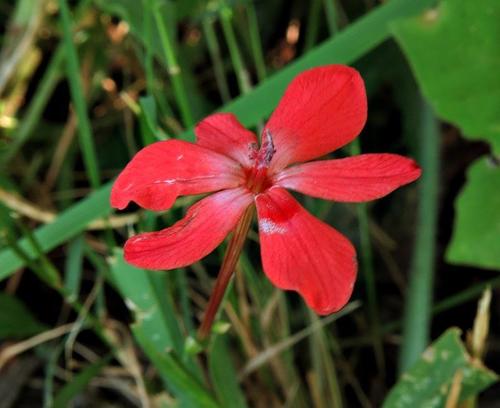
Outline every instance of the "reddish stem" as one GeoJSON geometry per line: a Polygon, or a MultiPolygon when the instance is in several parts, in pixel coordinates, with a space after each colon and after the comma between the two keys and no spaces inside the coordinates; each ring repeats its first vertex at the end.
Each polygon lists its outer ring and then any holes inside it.
{"type": "Polygon", "coordinates": [[[247,208],[240,220],[234,231],[226,251],[216,282],[208,303],[207,309],[201,325],[198,331],[198,338],[202,340],[206,339],[210,333],[211,328],[221,302],[223,298],[228,284],[233,274],[251,224],[252,217],[254,212],[254,205],[247,208]]]}

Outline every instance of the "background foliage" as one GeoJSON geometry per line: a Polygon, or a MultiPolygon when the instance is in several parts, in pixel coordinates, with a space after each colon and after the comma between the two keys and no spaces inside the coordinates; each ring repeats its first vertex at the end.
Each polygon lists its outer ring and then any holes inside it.
{"type": "Polygon", "coordinates": [[[497,0],[462,1],[362,0],[260,1],[224,0],[19,0],[0,2],[0,280],[0,389],[3,406],[137,406],[240,407],[251,406],[344,407],[486,406],[498,404],[498,303],[495,298],[500,284],[500,163],[500,76],[500,7],[497,0]],[[138,149],[159,139],[174,138],[193,140],[193,124],[215,110],[234,112],[245,125],[258,131],[276,105],[290,80],[304,69],[330,63],[351,64],[361,71],[369,94],[369,120],[359,139],[335,156],[372,152],[393,152],[415,157],[424,169],[420,181],[372,204],[348,205],[300,198],[308,210],[345,233],[355,242],[360,260],[360,274],[352,302],[335,315],[318,319],[295,294],[275,290],[262,274],[255,229],[250,237],[209,344],[197,344],[194,335],[223,255],[223,248],[191,267],[162,274],[139,270],[125,263],[120,248],[129,234],[170,226],[196,198],[181,198],[168,213],[155,214],[135,208],[113,215],[108,200],[112,179],[138,149]],[[488,286],[477,309],[477,300],[488,286]]]}

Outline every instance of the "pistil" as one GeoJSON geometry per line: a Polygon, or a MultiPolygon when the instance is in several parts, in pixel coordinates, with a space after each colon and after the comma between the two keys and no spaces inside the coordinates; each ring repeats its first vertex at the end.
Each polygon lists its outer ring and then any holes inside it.
{"type": "Polygon", "coordinates": [[[247,179],[247,187],[252,193],[257,194],[261,192],[267,188],[269,183],[267,176],[269,167],[275,151],[273,140],[270,131],[266,129],[263,136],[262,144],[256,156],[254,165],[249,172],[247,179]]]}

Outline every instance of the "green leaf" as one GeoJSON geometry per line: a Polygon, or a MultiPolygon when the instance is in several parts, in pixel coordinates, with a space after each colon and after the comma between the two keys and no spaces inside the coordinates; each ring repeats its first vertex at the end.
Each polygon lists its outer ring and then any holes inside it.
{"type": "MultiPolygon", "coordinates": [[[[396,19],[413,15],[423,10],[434,2],[431,0],[424,0],[417,2],[410,0],[392,0],[361,18],[331,39],[328,40],[266,80],[247,94],[224,106],[220,110],[234,112],[246,126],[253,126],[269,115],[276,105],[286,86],[294,76],[303,70],[318,65],[333,63],[339,63],[350,64],[357,60],[389,37],[389,24],[396,19]]],[[[108,214],[112,210],[109,206],[109,192],[112,185],[108,184],[60,215],[52,224],[37,229],[35,236],[41,243],[44,250],[49,251],[85,229],[86,225],[93,220],[108,214]]],[[[25,263],[10,250],[0,251],[0,280],[9,276],[25,263]]],[[[27,248],[29,254],[34,256],[33,249],[27,248]]],[[[22,239],[21,244],[25,248],[28,244],[22,239]]]]}
{"type": "Polygon", "coordinates": [[[111,359],[112,355],[110,355],[88,366],[77,375],[61,389],[54,399],[53,406],[55,408],[63,408],[68,407],[71,400],[77,396],[81,392],[82,392],[92,379],[98,375],[102,369],[111,359]]]}
{"type": "Polygon", "coordinates": [[[168,388],[173,390],[175,394],[179,396],[183,402],[182,407],[198,407],[215,408],[219,406],[210,394],[200,382],[190,373],[186,369],[174,356],[172,352],[159,352],[149,338],[141,325],[132,325],[132,330],[134,335],[145,352],[158,370],[168,388]]]}
{"type": "Polygon", "coordinates": [[[184,402],[189,403],[188,406],[212,406],[212,397],[199,382],[201,375],[191,356],[184,353],[184,338],[176,318],[177,314],[171,301],[168,296],[162,296],[166,291],[166,285],[160,288],[158,284],[163,282],[157,279],[159,273],[138,269],[126,263],[121,250],[116,249],[111,264],[111,275],[115,285],[124,299],[126,304],[134,315],[135,321],[131,328],[136,339],[151,361],[155,365],[167,387],[173,391],[184,402]],[[178,356],[184,356],[181,362],[178,356]]]}
{"type": "Polygon", "coordinates": [[[452,239],[446,254],[446,259],[451,262],[472,265],[483,268],[500,269],[500,258],[499,254],[500,244],[500,193],[500,166],[487,158],[481,158],[471,165],[467,174],[467,183],[455,202],[456,214],[457,214],[452,239]]]}
{"type": "Polygon", "coordinates": [[[500,54],[497,47],[500,42],[500,2],[496,0],[482,0],[478,2],[458,0],[443,0],[436,9],[431,10],[419,16],[393,24],[393,30],[397,40],[402,47],[413,69],[424,94],[432,104],[439,116],[459,126],[466,136],[475,139],[486,139],[492,144],[494,152],[500,152],[500,74],[500,54]]]}
{"type": "Polygon", "coordinates": [[[115,249],[111,267],[111,271],[112,277],[117,288],[121,294],[127,306],[133,313],[136,320],[135,323],[149,340],[152,346],[160,353],[173,348],[180,356],[183,351],[183,337],[175,317],[175,312],[172,304],[168,305],[162,304],[155,291],[154,284],[149,274],[156,273],[135,268],[124,261],[122,250],[115,249]]]}
{"type": "Polygon", "coordinates": [[[480,361],[471,359],[460,339],[460,329],[452,328],[447,331],[430,346],[425,351],[420,359],[410,370],[403,374],[401,378],[389,394],[383,405],[383,408],[444,407],[449,393],[451,384],[456,373],[460,370],[463,375],[459,402],[476,395],[490,385],[497,381],[498,377],[495,373],[484,367],[480,361]]]}
{"type": "Polygon", "coordinates": [[[36,320],[30,312],[20,300],[8,294],[0,293],[0,339],[7,338],[21,338],[37,334],[47,329],[47,327],[36,320]]]}
{"type": "Polygon", "coordinates": [[[69,243],[68,248],[68,252],[65,264],[64,286],[70,300],[76,300],[78,296],[82,277],[83,260],[84,238],[82,234],[69,243]]]}

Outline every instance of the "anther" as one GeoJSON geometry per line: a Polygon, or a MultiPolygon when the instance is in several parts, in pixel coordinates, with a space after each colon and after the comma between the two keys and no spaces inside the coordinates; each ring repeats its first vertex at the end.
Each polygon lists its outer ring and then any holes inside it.
{"type": "Polygon", "coordinates": [[[264,132],[262,144],[258,153],[256,163],[258,169],[264,168],[268,168],[273,157],[276,151],[274,145],[272,135],[268,128],[264,132]]]}

